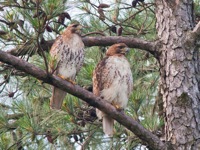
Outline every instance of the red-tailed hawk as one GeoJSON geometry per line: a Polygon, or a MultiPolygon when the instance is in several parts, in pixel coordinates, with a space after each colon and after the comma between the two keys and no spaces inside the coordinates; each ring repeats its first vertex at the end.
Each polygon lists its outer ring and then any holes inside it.
{"type": "MultiPolygon", "coordinates": [[[[128,99],[131,93],[133,87],[133,83],[132,74],[129,63],[125,56],[129,49],[124,43],[113,44],[106,52],[106,57],[101,61],[98,64],[96,68],[93,73],[93,93],[97,96],[99,96],[113,105],[118,109],[124,109],[127,105],[128,99]]],[[[112,137],[113,133],[114,120],[111,118],[106,114],[97,109],[96,108],[96,112],[99,119],[103,119],[103,129],[104,133],[112,137]]]]}
{"type": "MultiPolygon", "coordinates": [[[[51,69],[55,71],[54,74],[55,74],[65,79],[70,81],[74,81],[77,73],[78,73],[82,66],[84,58],[84,44],[81,39],[80,34],[81,25],[79,24],[70,24],[64,31],[56,40],[52,46],[50,51],[51,59],[50,65],[51,69]]],[[[53,87],[53,93],[50,102],[50,107],[54,109],[60,109],[62,105],[63,100],[66,96],[66,92],[59,89],[55,87],[53,87]]]]}

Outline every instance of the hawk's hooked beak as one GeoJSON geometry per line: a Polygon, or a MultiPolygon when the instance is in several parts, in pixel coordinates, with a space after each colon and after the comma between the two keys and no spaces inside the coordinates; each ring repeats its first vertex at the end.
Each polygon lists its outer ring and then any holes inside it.
{"type": "Polygon", "coordinates": [[[84,27],[83,26],[79,24],[76,29],[79,30],[80,30],[84,27]]]}
{"type": "Polygon", "coordinates": [[[83,26],[79,24],[76,28],[76,31],[75,32],[80,35],[81,35],[81,30],[83,26]]]}
{"type": "Polygon", "coordinates": [[[128,47],[124,47],[122,50],[123,55],[124,54],[127,54],[130,50],[130,48],[128,47]]]}
{"type": "Polygon", "coordinates": [[[130,48],[128,47],[127,48],[126,46],[125,51],[127,54],[130,50],[130,48]]]}

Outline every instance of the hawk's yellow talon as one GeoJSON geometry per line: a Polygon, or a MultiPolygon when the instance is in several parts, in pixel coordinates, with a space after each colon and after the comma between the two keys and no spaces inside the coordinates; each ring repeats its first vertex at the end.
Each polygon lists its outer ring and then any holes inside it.
{"type": "Polygon", "coordinates": [[[75,85],[76,83],[76,82],[68,78],[64,80],[66,80],[66,81],[70,82],[70,83],[75,85]]]}
{"type": "Polygon", "coordinates": [[[59,77],[65,80],[65,77],[62,75],[58,74],[59,77]]]}
{"type": "Polygon", "coordinates": [[[113,102],[111,103],[117,110],[121,110],[124,109],[117,104],[113,102]]]}
{"type": "Polygon", "coordinates": [[[58,76],[64,80],[65,80],[71,83],[71,84],[75,84],[77,83],[69,78],[66,78],[62,75],[58,74],[58,76]]]}

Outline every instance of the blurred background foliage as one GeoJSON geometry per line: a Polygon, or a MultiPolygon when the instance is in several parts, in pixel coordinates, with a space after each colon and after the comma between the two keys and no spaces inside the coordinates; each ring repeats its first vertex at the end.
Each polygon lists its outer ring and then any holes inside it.
{"type": "MultiPolygon", "coordinates": [[[[28,75],[15,69],[11,66],[1,63],[0,66],[0,149],[4,150],[9,149],[36,149],[40,150],[47,149],[94,149],[98,150],[107,149],[141,149],[142,142],[132,133],[118,123],[115,124],[115,134],[113,139],[103,135],[102,131],[101,122],[96,118],[95,109],[85,103],[77,98],[68,94],[66,97],[62,107],[62,111],[54,111],[49,109],[49,101],[51,94],[51,87],[28,75]]],[[[112,0],[106,1],[100,0],[96,1],[92,0],[70,0],[0,0],[0,45],[1,49],[19,57],[45,70],[48,70],[48,52],[50,48],[48,45],[44,45],[45,42],[55,39],[70,22],[79,21],[84,27],[83,32],[83,36],[124,36],[140,38],[146,40],[152,40],[156,39],[154,4],[154,0],[128,0],[125,2],[121,0],[112,0]]],[[[159,66],[155,58],[145,51],[132,48],[127,57],[131,65],[134,81],[134,89],[130,98],[126,113],[142,124],[146,128],[153,132],[161,131],[163,123],[161,115],[159,116],[158,106],[156,101],[158,93],[158,83],[159,75],[158,70],[159,66]]],[[[84,64],[76,79],[77,84],[91,91],[92,81],[92,73],[96,65],[104,56],[107,47],[99,47],[85,47],[86,52],[84,64]]],[[[200,2],[196,0],[194,2],[197,22],[199,18],[200,2]]]]}

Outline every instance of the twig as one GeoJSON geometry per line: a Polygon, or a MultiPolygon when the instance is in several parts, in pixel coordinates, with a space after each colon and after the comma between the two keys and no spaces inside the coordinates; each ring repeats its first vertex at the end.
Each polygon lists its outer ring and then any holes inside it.
{"type": "MultiPolygon", "coordinates": [[[[39,50],[40,50],[45,63],[46,70],[47,74],[49,72],[48,69],[48,63],[46,57],[44,53],[44,51],[40,44],[39,39],[39,37],[41,33],[41,28],[40,19],[38,13],[39,15],[39,4],[37,4],[36,7],[36,11],[38,18],[37,16],[39,27],[38,28],[37,43],[39,50]]],[[[43,29],[44,31],[44,26],[43,29]]]]}
{"type": "Polygon", "coordinates": [[[93,133],[94,135],[95,131],[94,129],[88,136],[85,140],[86,141],[82,144],[81,149],[81,150],[85,150],[86,148],[86,147],[90,141],[91,138],[93,138],[93,133]]]}

